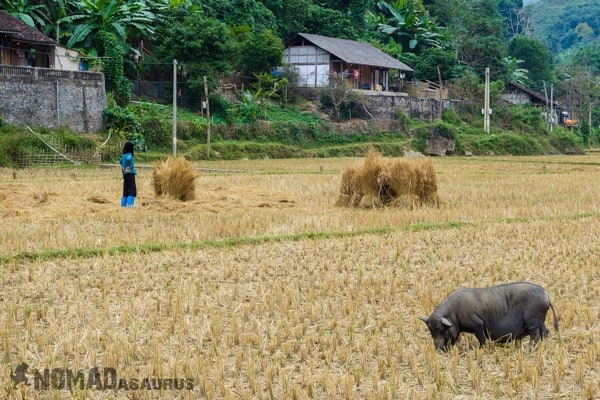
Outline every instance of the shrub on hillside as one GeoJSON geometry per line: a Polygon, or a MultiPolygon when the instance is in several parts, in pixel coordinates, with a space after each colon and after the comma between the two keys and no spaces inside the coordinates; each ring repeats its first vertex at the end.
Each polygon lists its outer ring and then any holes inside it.
{"type": "Polygon", "coordinates": [[[571,132],[568,132],[559,130],[553,132],[550,138],[550,144],[559,151],[564,154],[583,154],[581,147],[580,139],[576,135],[571,132]]]}

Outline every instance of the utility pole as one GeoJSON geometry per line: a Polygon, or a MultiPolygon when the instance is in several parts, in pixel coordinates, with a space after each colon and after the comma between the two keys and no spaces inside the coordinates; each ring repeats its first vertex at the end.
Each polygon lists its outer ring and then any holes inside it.
{"type": "Polygon", "coordinates": [[[204,84],[204,88],[206,105],[207,130],[207,146],[206,151],[207,159],[210,159],[211,136],[211,134],[210,111],[208,93],[207,78],[205,75],[203,79],[204,84]]]}
{"type": "Polygon", "coordinates": [[[550,132],[554,131],[553,130],[553,126],[555,121],[554,116],[553,97],[553,85],[551,82],[550,87],[550,132]]]}
{"type": "Polygon", "coordinates": [[[173,61],[173,110],[172,133],[172,147],[173,157],[177,157],[177,62],[175,58],[173,61]]]}
{"type": "Polygon", "coordinates": [[[490,83],[489,78],[490,72],[489,67],[486,67],[485,72],[485,77],[484,100],[484,106],[483,110],[484,118],[484,131],[489,134],[490,126],[490,115],[491,111],[489,105],[490,100],[489,95],[490,97],[489,89],[490,83]]]}

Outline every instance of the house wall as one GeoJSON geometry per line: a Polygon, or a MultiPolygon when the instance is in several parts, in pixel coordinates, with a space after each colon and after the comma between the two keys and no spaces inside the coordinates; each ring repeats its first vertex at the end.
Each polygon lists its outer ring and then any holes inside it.
{"type": "Polygon", "coordinates": [[[49,69],[0,65],[0,114],[7,122],[17,125],[24,125],[41,126],[51,128],[65,126],[76,132],[86,133],[99,132],[102,128],[102,113],[106,106],[106,100],[104,78],[102,73],[63,71],[49,69]]]}
{"type": "Polygon", "coordinates": [[[502,93],[501,96],[502,99],[513,104],[525,104],[532,101],[531,96],[523,92],[515,92],[517,91],[513,92],[502,93]]]}
{"type": "Polygon", "coordinates": [[[325,87],[328,83],[330,68],[330,54],[321,48],[314,46],[295,46],[285,48],[283,58],[286,63],[295,65],[298,69],[299,75],[298,85],[302,87],[325,87]]]}
{"type": "Polygon", "coordinates": [[[53,68],[56,69],[70,71],[80,71],[80,54],[75,50],[66,48],[62,46],[56,46],[53,68]]]}

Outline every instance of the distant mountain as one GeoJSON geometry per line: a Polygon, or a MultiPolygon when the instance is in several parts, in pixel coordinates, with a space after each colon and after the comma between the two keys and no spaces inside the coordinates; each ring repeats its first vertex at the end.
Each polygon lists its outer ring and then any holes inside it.
{"type": "Polygon", "coordinates": [[[534,29],[534,37],[539,39],[557,56],[593,44],[600,44],[600,2],[592,0],[525,0],[526,7],[531,12],[534,29]]]}

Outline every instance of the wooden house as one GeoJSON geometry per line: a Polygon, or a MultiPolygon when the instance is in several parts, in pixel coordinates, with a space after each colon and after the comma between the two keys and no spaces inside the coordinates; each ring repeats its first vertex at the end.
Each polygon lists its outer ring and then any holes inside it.
{"type": "Polygon", "coordinates": [[[413,71],[410,67],[373,46],[367,43],[304,33],[299,33],[286,43],[283,59],[285,63],[296,66],[299,73],[299,86],[306,87],[327,87],[331,74],[338,74],[348,80],[349,84],[358,89],[379,90],[390,90],[390,71],[394,70],[398,72],[398,75],[413,71]]]}
{"type": "Polygon", "coordinates": [[[0,65],[23,66],[27,66],[45,68],[54,68],[56,43],[51,38],[47,37],[35,29],[30,27],[19,19],[4,11],[0,11],[0,65]]]}
{"type": "MultiPolygon", "coordinates": [[[[536,106],[543,106],[541,107],[549,106],[549,99],[544,95],[538,92],[528,88],[518,83],[509,81],[506,88],[501,94],[501,98],[506,101],[513,104],[523,104],[530,103],[536,106]]],[[[556,101],[554,105],[557,105],[556,101]]]]}

